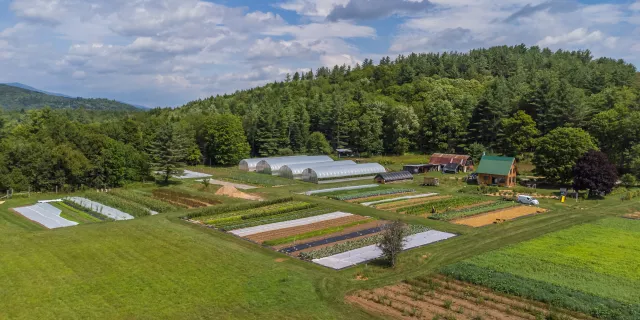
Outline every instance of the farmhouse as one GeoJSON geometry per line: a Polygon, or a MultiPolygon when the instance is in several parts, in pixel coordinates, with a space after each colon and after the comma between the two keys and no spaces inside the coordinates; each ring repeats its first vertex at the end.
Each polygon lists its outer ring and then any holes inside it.
{"type": "Polygon", "coordinates": [[[460,166],[459,169],[464,172],[466,172],[473,169],[473,162],[468,155],[445,154],[439,153],[435,153],[431,156],[429,164],[437,171],[442,171],[446,165],[452,164],[456,164],[460,166]]]}
{"type": "Polygon", "coordinates": [[[378,183],[383,184],[397,182],[405,181],[409,180],[413,180],[413,176],[410,172],[406,171],[402,171],[398,172],[391,172],[381,173],[375,176],[374,180],[378,183]]]}
{"type": "Polygon", "coordinates": [[[482,158],[476,172],[478,175],[478,184],[483,185],[496,185],[506,187],[512,187],[516,185],[516,173],[515,158],[511,157],[487,156],[485,154],[482,158]]]}

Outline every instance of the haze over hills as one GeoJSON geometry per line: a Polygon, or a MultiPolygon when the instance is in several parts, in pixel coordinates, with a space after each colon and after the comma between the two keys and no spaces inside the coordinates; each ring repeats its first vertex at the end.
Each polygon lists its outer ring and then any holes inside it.
{"type": "Polygon", "coordinates": [[[0,84],[0,109],[11,111],[38,109],[48,106],[55,109],[62,109],[66,108],[73,109],[83,108],[91,110],[114,111],[133,111],[147,108],[143,106],[138,106],[117,101],[101,98],[90,98],[72,97],[64,94],[48,92],[34,88],[24,84],[18,83],[9,83],[5,84],[0,84]]]}

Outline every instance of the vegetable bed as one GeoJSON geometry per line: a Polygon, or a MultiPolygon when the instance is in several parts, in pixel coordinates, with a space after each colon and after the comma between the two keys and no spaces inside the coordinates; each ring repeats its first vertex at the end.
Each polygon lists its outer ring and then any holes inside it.
{"type": "Polygon", "coordinates": [[[233,211],[217,215],[212,219],[207,219],[206,216],[197,220],[205,221],[206,224],[216,226],[219,224],[235,221],[246,220],[271,216],[315,207],[318,204],[314,204],[300,201],[292,201],[290,202],[280,203],[252,209],[240,211],[233,211]]]}
{"type": "Polygon", "coordinates": [[[399,188],[395,189],[387,189],[368,191],[349,194],[328,196],[329,198],[337,200],[342,200],[342,201],[379,196],[390,195],[401,193],[406,193],[416,191],[413,189],[404,189],[399,188]]]}
{"type": "Polygon", "coordinates": [[[458,197],[441,200],[433,202],[429,202],[413,206],[405,207],[397,210],[397,212],[405,213],[406,214],[417,215],[431,212],[434,208],[438,212],[444,212],[454,210],[457,208],[482,202],[487,200],[477,197],[462,197],[458,197]]]}
{"type": "Polygon", "coordinates": [[[503,209],[516,206],[520,204],[510,201],[497,201],[492,203],[484,205],[467,208],[459,210],[455,210],[442,213],[437,213],[429,216],[430,219],[448,221],[480,214],[496,210],[503,209]]]}

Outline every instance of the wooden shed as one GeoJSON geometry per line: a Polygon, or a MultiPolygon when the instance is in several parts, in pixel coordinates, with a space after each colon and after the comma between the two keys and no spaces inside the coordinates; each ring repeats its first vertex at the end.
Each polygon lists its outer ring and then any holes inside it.
{"type": "Polygon", "coordinates": [[[374,177],[375,182],[382,184],[405,181],[409,180],[413,180],[413,176],[410,172],[406,171],[401,171],[397,172],[392,172],[380,173],[374,177]]]}
{"type": "Polygon", "coordinates": [[[473,162],[470,156],[468,155],[444,154],[440,153],[435,153],[431,156],[429,164],[437,167],[437,170],[440,171],[448,164],[456,164],[460,165],[461,171],[465,172],[473,170],[473,162]]]}
{"type": "Polygon", "coordinates": [[[517,174],[516,167],[515,158],[511,157],[489,156],[484,155],[482,158],[476,172],[478,176],[477,180],[479,185],[495,185],[503,187],[512,187],[516,186],[516,178],[517,174]]]}

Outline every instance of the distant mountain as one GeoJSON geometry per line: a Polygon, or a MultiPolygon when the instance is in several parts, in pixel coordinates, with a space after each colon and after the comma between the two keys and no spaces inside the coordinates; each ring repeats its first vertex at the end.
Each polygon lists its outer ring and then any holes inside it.
{"type": "Polygon", "coordinates": [[[5,85],[11,86],[28,90],[43,93],[49,95],[63,97],[70,98],[74,98],[74,97],[58,93],[49,92],[37,89],[27,85],[21,83],[17,83],[15,82],[13,83],[5,83],[5,85]]]}
{"type": "Polygon", "coordinates": [[[140,110],[140,108],[129,104],[107,99],[100,99],[74,98],[64,95],[46,92],[21,84],[0,84],[0,109],[11,111],[38,109],[48,106],[55,109],[62,109],[66,108],[73,109],[84,108],[88,110],[117,111],[133,111],[140,110]]]}

